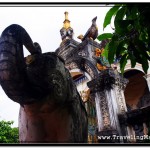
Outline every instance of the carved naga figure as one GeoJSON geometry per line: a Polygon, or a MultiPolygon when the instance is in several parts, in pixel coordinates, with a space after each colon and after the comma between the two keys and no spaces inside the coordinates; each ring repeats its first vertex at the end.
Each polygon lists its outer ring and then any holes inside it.
{"type": "Polygon", "coordinates": [[[69,143],[82,142],[87,142],[87,114],[81,99],[78,93],[68,70],[65,68],[63,60],[54,53],[43,53],[42,55],[41,49],[38,43],[33,43],[30,37],[24,28],[18,25],[9,25],[3,32],[0,39],[0,83],[3,89],[9,98],[16,102],[20,104],[19,123],[19,139],[21,143],[43,143],[47,142],[60,143],[65,142],[69,143]],[[31,54],[28,57],[24,58],[23,51],[23,45],[28,49],[31,54]]]}

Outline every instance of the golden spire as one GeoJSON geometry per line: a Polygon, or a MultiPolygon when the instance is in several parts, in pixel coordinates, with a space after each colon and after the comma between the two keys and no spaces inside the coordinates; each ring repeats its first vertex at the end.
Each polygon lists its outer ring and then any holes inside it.
{"type": "Polygon", "coordinates": [[[65,19],[63,23],[64,23],[63,27],[66,29],[68,29],[70,26],[70,21],[68,19],[68,12],[63,13],[65,14],[65,19]]]}

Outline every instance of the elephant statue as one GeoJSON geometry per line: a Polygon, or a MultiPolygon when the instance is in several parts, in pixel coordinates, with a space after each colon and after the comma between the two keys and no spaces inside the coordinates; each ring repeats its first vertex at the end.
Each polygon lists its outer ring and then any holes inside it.
{"type": "Polygon", "coordinates": [[[38,43],[34,43],[24,28],[16,24],[14,24],[7,27],[2,33],[0,40],[0,83],[7,96],[12,100],[20,104],[19,121],[19,139],[20,143],[87,143],[87,137],[88,131],[87,114],[84,105],[69,72],[65,67],[63,59],[56,55],[55,52],[42,53],[41,47],[38,43]],[[23,45],[32,54],[24,58],[23,50],[23,45]]]}

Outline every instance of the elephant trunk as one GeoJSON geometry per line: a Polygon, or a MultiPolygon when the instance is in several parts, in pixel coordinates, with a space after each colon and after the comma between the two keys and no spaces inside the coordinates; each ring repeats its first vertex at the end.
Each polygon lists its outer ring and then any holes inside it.
{"type": "MultiPolygon", "coordinates": [[[[28,49],[31,54],[39,53],[42,51],[38,51],[25,29],[18,25],[14,25],[16,24],[12,25],[11,25],[4,30],[1,36],[0,41],[0,83],[3,89],[9,98],[16,102],[21,103],[19,104],[24,103],[25,99],[28,99],[26,89],[29,88],[28,86],[26,74],[26,65],[24,59],[23,49],[23,45],[28,49]]],[[[32,101],[31,98],[30,101],[32,101]]]]}

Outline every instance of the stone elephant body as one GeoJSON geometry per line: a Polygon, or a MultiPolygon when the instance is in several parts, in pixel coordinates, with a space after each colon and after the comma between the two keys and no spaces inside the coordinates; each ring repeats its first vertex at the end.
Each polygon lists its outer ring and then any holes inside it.
{"type": "Polygon", "coordinates": [[[42,54],[41,49],[38,43],[33,43],[30,37],[24,28],[18,25],[11,25],[4,30],[1,36],[0,41],[0,83],[5,92],[9,98],[21,105],[20,109],[19,118],[19,139],[21,143],[46,143],[44,142],[53,143],[60,143],[65,142],[69,143],[80,142],[84,143],[87,142],[87,116],[85,108],[83,103],[76,89],[76,87],[71,77],[69,71],[65,67],[63,60],[58,56],[54,53],[46,53],[42,54]],[[32,54],[24,59],[23,52],[23,44],[32,54]]]}

